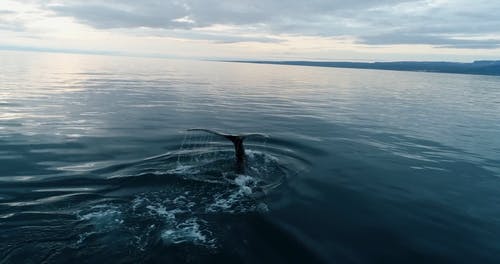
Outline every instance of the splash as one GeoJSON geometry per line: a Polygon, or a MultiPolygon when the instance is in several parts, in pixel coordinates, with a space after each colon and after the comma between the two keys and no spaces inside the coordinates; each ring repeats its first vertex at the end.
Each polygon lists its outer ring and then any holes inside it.
{"type": "Polygon", "coordinates": [[[278,158],[257,149],[263,145],[248,144],[249,148],[245,161],[248,168],[243,174],[234,167],[235,162],[232,147],[223,140],[219,143],[210,133],[202,136],[194,135],[185,135],[179,149],[165,154],[130,163],[125,166],[118,166],[110,173],[109,180],[117,182],[121,185],[148,191],[136,192],[128,203],[106,203],[91,206],[87,209],[79,212],[79,219],[91,224],[93,230],[86,230],[80,237],[80,244],[89,236],[104,235],[115,231],[119,226],[123,232],[131,236],[131,245],[144,251],[160,239],[165,245],[188,244],[215,249],[219,240],[217,223],[210,220],[215,216],[225,214],[243,214],[253,212],[265,213],[270,210],[265,201],[266,193],[280,185],[286,177],[288,172],[279,162],[278,158]]]}

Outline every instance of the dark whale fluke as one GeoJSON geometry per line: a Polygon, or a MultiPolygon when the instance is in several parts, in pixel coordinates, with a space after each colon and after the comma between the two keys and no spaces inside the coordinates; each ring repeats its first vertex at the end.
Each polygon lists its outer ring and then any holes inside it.
{"type": "Polygon", "coordinates": [[[243,164],[243,163],[245,159],[245,151],[244,147],[243,142],[246,138],[253,136],[258,136],[267,138],[268,136],[264,134],[255,133],[251,133],[235,135],[227,134],[208,129],[198,128],[194,128],[192,129],[188,129],[188,131],[202,131],[221,136],[229,140],[234,144],[235,152],[235,156],[238,163],[239,164],[243,164]]]}

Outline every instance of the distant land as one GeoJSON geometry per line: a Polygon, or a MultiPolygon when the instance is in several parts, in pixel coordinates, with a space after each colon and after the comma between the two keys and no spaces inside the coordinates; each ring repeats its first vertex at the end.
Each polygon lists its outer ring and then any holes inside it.
{"type": "Polygon", "coordinates": [[[325,67],[348,68],[385,70],[406,71],[428,72],[443,73],[468,74],[485,75],[491,75],[500,76],[500,60],[482,60],[469,63],[447,62],[404,61],[386,62],[339,62],[317,61],[245,61],[239,60],[230,62],[267,64],[290,65],[325,67]]]}

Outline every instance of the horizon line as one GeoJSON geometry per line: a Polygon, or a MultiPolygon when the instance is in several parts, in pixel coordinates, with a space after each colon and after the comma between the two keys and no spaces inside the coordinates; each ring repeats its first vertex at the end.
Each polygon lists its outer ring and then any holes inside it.
{"type": "Polygon", "coordinates": [[[118,51],[102,50],[96,50],[74,49],[70,48],[66,49],[51,48],[45,47],[20,46],[14,45],[0,45],[0,51],[34,52],[47,53],[75,54],[86,55],[114,56],[121,57],[137,57],[146,58],[169,59],[175,59],[198,60],[207,61],[230,62],[272,62],[276,63],[283,62],[338,62],[365,63],[388,62],[437,62],[460,63],[471,63],[481,61],[500,61],[500,58],[494,59],[476,59],[464,61],[454,60],[394,60],[352,59],[330,59],[306,58],[282,59],[261,59],[239,58],[228,58],[206,57],[193,57],[153,53],[135,53],[118,51]]]}

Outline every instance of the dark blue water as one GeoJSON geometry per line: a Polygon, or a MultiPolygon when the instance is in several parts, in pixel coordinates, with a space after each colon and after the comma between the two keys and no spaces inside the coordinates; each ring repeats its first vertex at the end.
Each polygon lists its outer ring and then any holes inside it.
{"type": "Polygon", "coordinates": [[[76,55],[1,52],[0,57],[0,263],[142,263],[500,263],[500,77],[344,69],[76,55]],[[235,162],[232,143],[225,139],[188,128],[209,128],[230,133],[262,133],[268,136],[249,138],[245,143],[247,155],[243,171],[235,162]]]}

